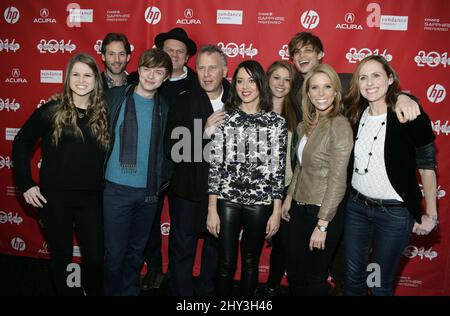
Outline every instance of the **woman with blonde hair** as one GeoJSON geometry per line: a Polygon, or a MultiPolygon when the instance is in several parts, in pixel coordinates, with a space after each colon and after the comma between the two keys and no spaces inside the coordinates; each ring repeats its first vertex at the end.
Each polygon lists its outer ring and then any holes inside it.
{"type": "Polygon", "coordinates": [[[48,102],[37,109],[25,123],[15,138],[13,145],[14,172],[16,183],[28,204],[39,208],[39,215],[43,223],[45,235],[51,251],[52,265],[52,275],[57,295],[83,295],[82,288],[69,287],[66,281],[69,273],[66,269],[72,260],[73,232],[75,228],[81,250],[83,265],[81,271],[81,285],[86,295],[101,295],[103,284],[103,235],[100,196],[103,180],[103,168],[105,153],[109,146],[108,120],[106,104],[99,70],[94,58],[86,54],[78,54],[70,59],[66,68],[63,93],[61,99],[48,102]],[[30,162],[37,140],[42,140],[42,159],[39,185],[32,179],[30,162]]]}
{"type": "Polygon", "coordinates": [[[296,154],[298,161],[289,189],[282,208],[282,217],[289,222],[289,237],[287,270],[290,290],[293,295],[315,295],[322,296],[329,295],[330,289],[327,283],[329,265],[342,232],[342,212],[337,208],[345,194],[346,186],[347,165],[353,145],[351,128],[347,119],[342,114],[343,108],[340,79],[332,67],[325,64],[319,64],[306,75],[302,90],[302,100],[303,120],[298,126],[296,131],[299,139],[296,146],[296,154]]]}

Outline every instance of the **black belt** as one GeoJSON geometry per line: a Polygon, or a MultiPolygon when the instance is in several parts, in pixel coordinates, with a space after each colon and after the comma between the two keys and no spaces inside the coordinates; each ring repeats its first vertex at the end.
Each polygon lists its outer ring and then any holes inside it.
{"type": "Polygon", "coordinates": [[[352,188],[351,191],[352,195],[360,201],[364,203],[365,205],[373,207],[406,207],[405,203],[397,200],[391,199],[378,199],[370,198],[362,194],[358,191],[352,188]]]}

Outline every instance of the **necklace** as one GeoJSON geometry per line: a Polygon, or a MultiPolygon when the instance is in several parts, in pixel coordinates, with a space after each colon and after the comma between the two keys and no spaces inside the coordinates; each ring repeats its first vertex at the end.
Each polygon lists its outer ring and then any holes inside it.
{"type": "MultiPolygon", "coordinates": [[[[378,139],[379,134],[381,130],[386,124],[387,114],[386,116],[378,129],[377,133],[376,134],[373,138],[373,140],[369,150],[368,155],[367,163],[364,169],[362,170],[357,167],[356,166],[356,159],[355,162],[355,166],[354,170],[357,174],[362,175],[364,175],[368,173],[369,169],[368,169],[370,162],[371,158],[373,155],[373,149],[375,141],[378,139]]],[[[358,141],[360,135],[362,130],[366,123],[367,119],[369,115],[369,111],[367,111],[365,115],[364,121],[360,125],[357,136],[356,137],[355,142],[358,141]]]]}
{"type": "Polygon", "coordinates": [[[77,115],[79,119],[83,119],[85,117],[85,113],[81,112],[75,105],[75,109],[77,113],[77,115]]]}

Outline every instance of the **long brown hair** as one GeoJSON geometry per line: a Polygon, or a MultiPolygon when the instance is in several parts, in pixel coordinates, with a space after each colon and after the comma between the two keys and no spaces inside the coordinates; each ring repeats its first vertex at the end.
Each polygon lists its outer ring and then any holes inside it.
{"type": "MultiPolygon", "coordinates": [[[[281,115],[285,118],[287,125],[287,129],[290,131],[294,131],[297,125],[297,118],[295,110],[290,97],[290,91],[289,92],[284,98],[282,104],[282,110],[281,115]]],[[[269,67],[267,71],[267,77],[269,81],[271,76],[277,69],[282,68],[286,69],[288,71],[290,79],[290,89],[292,91],[295,73],[294,67],[286,61],[279,60],[281,61],[276,61],[272,63],[269,67]]],[[[270,89],[270,83],[269,86],[270,89]]]]}
{"type": "Polygon", "coordinates": [[[86,114],[89,118],[89,124],[92,132],[101,148],[106,151],[108,149],[110,140],[108,129],[108,118],[107,107],[104,95],[103,86],[98,66],[94,58],[87,54],[81,53],[71,58],[67,64],[64,82],[64,88],[60,105],[55,112],[53,119],[53,130],[52,139],[56,147],[61,139],[63,131],[71,133],[83,139],[82,133],[77,124],[77,114],[75,105],[73,101],[72,92],[70,86],[70,78],[73,67],[77,62],[83,63],[90,67],[94,74],[95,80],[94,88],[89,97],[89,103],[86,114]]]}
{"type": "Polygon", "coordinates": [[[335,70],[330,66],[326,64],[319,64],[309,71],[305,78],[302,88],[302,101],[303,121],[305,125],[305,129],[308,134],[311,133],[313,128],[317,125],[318,119],[318,113],[315,107],[312,103],[308,95],[311,79],[315,74],[322,73],[326,75],[330,78],[331,84],[336,94],[333,101],[333,107],[331,111],[326,115],[325,119],[330,119],[342,113],[343,111],[342,92],[341,94],[342,89],[340,80],[335,70]]]}
{"type": "Polygon", "coordinates": [[[381,64],[388,77],[393,79],[393,83],[389,85],[385,98],[386,103],[388,107],[392,107],[395,105],[397,96],[400,91],[400,81],[398,75],[384,57],[379,55],[371,55],[366,57],[358,64],[350,82],[349,90],[345,96],[344,101],[347,107],[346,115],[349,119],[352,126],[355,126],[358,122],[363,112],[367,107],[369,105],[367,100],[361,96],[359,85],[359,78],[361,69],[368,61],[375,61],[381,64]]]}

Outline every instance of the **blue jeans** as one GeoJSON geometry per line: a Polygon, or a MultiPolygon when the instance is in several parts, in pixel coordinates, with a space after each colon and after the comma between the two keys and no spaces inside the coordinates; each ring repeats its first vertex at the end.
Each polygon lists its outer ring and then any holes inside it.
{"type": "Polygon", "coordinates": [[[136,296],[140,294],[140,282],[139,278],[140,270],[144,260],[144,249],[150,233],[157,207],[157,202],[145,202],[146,190],[107,182],[104,191],[104,225],[106,254],[105,269],[105,295],[119,295],[136,296]]]}
{"type": "MultiPolygon", "coordinates": [[[[357,193],[351,193],[346,205],[344,224],[344,233],[346,253],[346,275],[344,295],[359,296],[367,294],[367,280],[368,274],[366,270],[371,256],[371,262],[379,265],[379,284],[371,287],[374,296],[392,296],[394,281],[402,254],[409,241],[414,220],[405,206],[370,206],[359,198],[357,193]]],[[[370,274],[370,280],[375,281],[378,276],[370,274]]],[[[377,271],[369,268],[369,272],[377,271]]]]}

